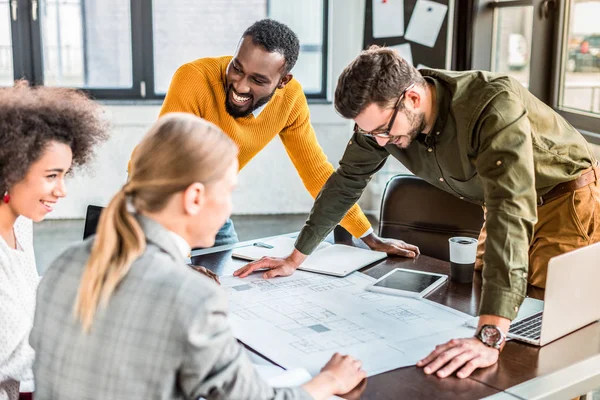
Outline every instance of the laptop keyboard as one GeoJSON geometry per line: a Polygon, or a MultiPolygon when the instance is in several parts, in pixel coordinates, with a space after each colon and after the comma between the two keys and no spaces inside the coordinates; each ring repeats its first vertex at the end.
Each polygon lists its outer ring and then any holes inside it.
{"type": "Polygon", "coordinates": [[[526,318],[510,325],[509,334],[516,335],[534,340],[539,340],[541,334],[542,312],[539,312],[526,318]]]}

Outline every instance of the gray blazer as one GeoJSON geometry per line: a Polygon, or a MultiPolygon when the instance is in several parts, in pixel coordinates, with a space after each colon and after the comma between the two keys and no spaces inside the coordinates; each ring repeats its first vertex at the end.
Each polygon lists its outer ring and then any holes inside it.
{"type": "Polygon", "coordinates": [[[74,319],[73,308],[83,268],[90,254],[93,237],[68,249],[54,261],[39,285],[34,325],[29,342],[36,352],[34,367],[36,400],[55,399],[65,400],[74,399],[195,399],[201,396],[210,399],[312,399],[302,388],[273,389],[257,375],[243,348],[233,336],[227,321],[228,301],[225,291],[208,278],[189,267],[166,230],[159,224],[148,218],[137,217],[147,238],[147,249],[135,262],[112,296],[106,308],[99,307],[89,334],[84,334],[80,323],[74,319]]]}

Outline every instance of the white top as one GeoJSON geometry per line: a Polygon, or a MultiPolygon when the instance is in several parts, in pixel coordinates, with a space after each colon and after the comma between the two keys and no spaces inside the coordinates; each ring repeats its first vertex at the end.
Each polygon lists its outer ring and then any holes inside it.
{"type": "Polygon", "coordinates": [[[185,259],[189,259],[190,258],[191,248],[187,241],[182,237],[178,234],[172,231],[168,230],[169,237],[170,236],[173,240],[177,248],[181,254],[185,259]]]}
{"type": "Polygon", "coordinates": [[[33,324],[36,296],[36,290],[40,279],[37,272],[33,247],[32,221],[20,216],[15,223],[14,230],[18,249],[10,248],[5,240],[0,237],[0,383],[0,400],[9,400],[18,399],[20,382],[23,384],[24,391],[33,391],[33,379],[32,366],[34,358],[34,351],[29,344],[29,334],[33,324]]]}

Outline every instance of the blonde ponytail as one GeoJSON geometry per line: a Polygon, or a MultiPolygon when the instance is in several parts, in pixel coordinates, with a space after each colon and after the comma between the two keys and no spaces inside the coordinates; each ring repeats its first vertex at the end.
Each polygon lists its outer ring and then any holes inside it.
{"type": "Polygon", "coordinates": [[[216,126],[190,114],[172,113],[161,118],[151,129],[139,145],[131,161],[130,180],[115,196],[107,207],[102,213],[90,256],[85,267],[74,308],[75,317],[80,321],[85,332],[89,332],[99,305],[106,306],[119,284],[126,276],[132,264],[145,251],[146,241],[144,233],[136,219],[128,210],[128,200],[137,211],[157,212],[162,209],[173,194],[185,190],[191,183],[198,182],[208,184],[221,178],[237,156],[237,148],[230,138],[223,134],[216,126]]]}
{"type": "Polygon", "coordinates": [[[121,189],[102,213],[92,250],[83,274],[75,306],[76,317],[81,321],[84,331],[89,332],[100,301],[105,306],[117,286],[126,275],[133,261],[141,255],[145,248],[145,240],[144,233],[133,215],[127,211],[127,197],[124,189],[121,189]]]}

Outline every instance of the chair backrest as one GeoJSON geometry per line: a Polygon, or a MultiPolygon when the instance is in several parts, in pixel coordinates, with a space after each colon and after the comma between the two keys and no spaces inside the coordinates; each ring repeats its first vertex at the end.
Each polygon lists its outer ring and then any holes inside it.
{"type": "Polygon", "coordinates": [[[99,221],[100,215],[104,207],[97,206],[93,205],[88,205],[86,212],[86,216],[85,221],[83,237],[84,241],[88,237],[96,233],[97,228],[99,221]]]}
{"type": "Polygon", "coordinates": [[[449,261],[449,251],[448,238],[455,236],[467,236],[477,238],[483,224],[483,210],[481,206],[462,200],[438,188],[415,176],[409,175],[399,175],[390,179],[387,184],[383,195],[379,228],[379,236],[399,239],[418,246],[422,254],[443,260],[449,261]]]}

